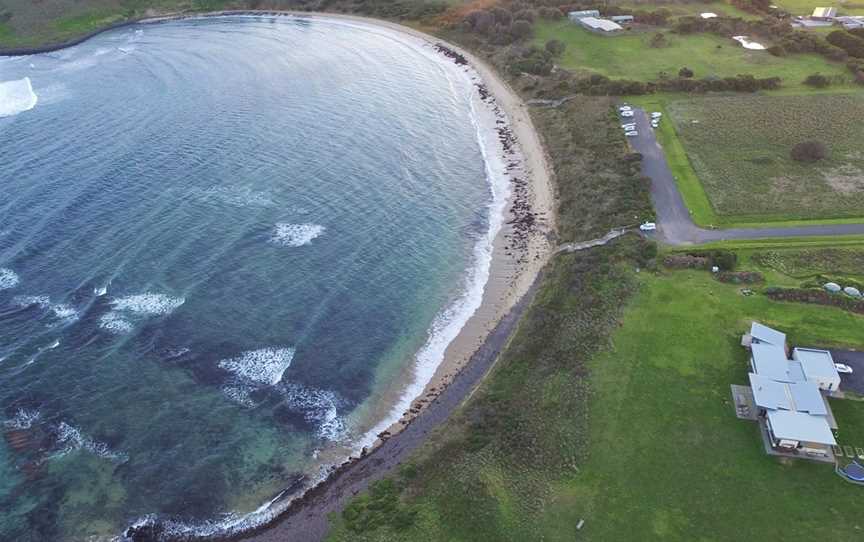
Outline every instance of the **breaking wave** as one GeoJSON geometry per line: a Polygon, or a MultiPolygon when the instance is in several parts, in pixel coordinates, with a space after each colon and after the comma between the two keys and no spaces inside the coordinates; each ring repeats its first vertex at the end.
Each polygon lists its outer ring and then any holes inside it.
{"type": "Polygon", "coordinates": [[[163,315],[171,313],[185,302],[185,298],[153,293],[145,293],[113,299],[111,303],[115,310],[129,312],[144,315],[163,315]]]}
{"type": "Polygon", "coordinates": [[[301,412],[307,422],[315,426],[317,435],[322,439],[336,442],[344,439],[347,435],[347,430],[344,419],[339,416],[337,408],[341,401],[335,392],[305,387],[295,383],[287,383],[282,387],[286,405],[293,411],[301,412]]]}
{"type": "Polygon", "coordinates": [[[312,224],[303,224],[277,223],[270,241],[281,246],[293,247],[297,247],[309,244],[313,240],[323,234],[325,227],[320,225],[312,224]]]}
{"type": "Polygon", "coordinates": [[[4,82],[0,82],[0,117],[7,117],[16,115],[34,108],[38,102],[38,98],[33,90],[30,78],[26,76],[24,79],[4,82]]]}
{"type": "Polygon", "coordinates": [[[51,456],[54,457],[61,457],[75,451],[81,450],[85,450],[99,457],[118,463],[123,463],[129,460],[128,455],[122,452],[114,451],[105,443],[97,441],[82,433],[79,429],[64,422],[60,422],[54,429],[57,441],[57,446],[62,448],[51,456]]]}
{"type": "Polygon", "coordinates": [[[52,303],[49,296],[45,295],[31,296],[33,295],[26,295],[13,297],[13,303],[23,308],[24,307],[36,306],[45,311],[64,323],[71,323],[78,320],[79,316],[78,310],[70,305],[63,303],[52,303]]]}
{"type": "Polygon", "coordinates": [[[280,382],[284,373],[292,362],[295,352],[294,348],[266,348],[257,350],[245,352],[238,357],[219,361],[219,367],[232,373],[242,380],[261,385],[275,385],[280,382]]]}
{"type": "Polygon", "coordinates": [[[6,268],[0,268],[0,290],[9,289],[13,288],[19,284],[20,280],[19,276],[15,272],[10,269],[6,268]]]}
{"type": "MultiPolygon", "coordinates": [[[[102,315],[99,321],[99,327],[115,334],[122,334],[130,332],[134,326],[135,320],[150,317],[170,314],[185,302],[185,298],[156,293],[146,293],[133,295],[112,299],[110,303],[114,310],[102,315]]],[[[103,287],[94,292],[97,295],[104,295],[107,291],[107,287],[103,287]]]]}
{"type": "Polygon", "coordinates": [[[16,412],[13,418],[4,421],[3,426],[9,429],[24,430],[29,429],[40,420],[41,414],[38,410],[34,410],[19,408],[16,412]]]}

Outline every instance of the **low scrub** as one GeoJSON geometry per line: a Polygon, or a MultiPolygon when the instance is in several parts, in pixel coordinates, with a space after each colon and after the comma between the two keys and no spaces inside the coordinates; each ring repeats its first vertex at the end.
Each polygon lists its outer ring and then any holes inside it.
{"type": "Polygon", "coordinates": [[[773,287],[765,289],[765,295],[774,300],[814,304],[838,307],[845,310],[859,314],[864,314],[864,301],[855,299],[841,294],[833,294],[821,289],[789,288],[783,288],[773,287]]]}

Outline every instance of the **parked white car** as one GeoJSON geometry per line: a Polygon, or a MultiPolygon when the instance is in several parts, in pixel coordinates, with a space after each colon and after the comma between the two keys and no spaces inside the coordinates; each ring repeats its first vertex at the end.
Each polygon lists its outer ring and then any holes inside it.
{"type": "Polygon", "coordinates": [[[645,222],[639,226],[640,230],[643,231],[655,231],[657,227],[655,222],[645,222]]]}
{"type": "Polygon", "coordinates": [[[658,119],[662,117],[662,113],[660,112],[652,112],[651,114],[651,118],[654,119],[658,119]]]}
{"type": "Polygon", "coordinates": [[[628,137],[634,137],[638,136],[638,131],[634,130],[629,130],[631,131],[626,131],[625,134],[628,137]]]}
{"type": "Polygon", "coordinates": [[[619,111],[628,111],[632,110],[632,107],[626,104],[619,107],[619,111]]]}
{"type": "Polygon", "coordinates": [[[621,114],[622,117],[633,117],[634,115],[633,111],[622,111],[621,114]]]}
{"type": "Polygon", "coordinates": [[[626,130],[631,130],[636,128],[636,123],[624,123],[626,124],[622,124],[621,127],[626,130]]]}
{"type": "Polygon", "coordinates": [[[853,369],[848,365],[841,363],[835,363],[835,367],[839,373],[847,374],[851,374],[853,373],[853,369]]]}

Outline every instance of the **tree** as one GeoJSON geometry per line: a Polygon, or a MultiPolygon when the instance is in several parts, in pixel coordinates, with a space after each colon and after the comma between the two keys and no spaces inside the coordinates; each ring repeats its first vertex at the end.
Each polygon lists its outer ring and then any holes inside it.
{"type": "Polygon", "coordinates": [[[512,20],[512,16],[511,12],[501,7],[495,7],[490,10],[490,12],[494,17],[496,22],[502,25],[506,26],[511,24],[512,20]]]}
{"type": "Polygon", "coordinates": [[[694,72],[690,69],[686,67],[682,67],[679,71],[678,73],[679,77],[684,78],[691,78],[694,76],[694,72]]]}
{"type": "Polygon", "coordinates": [[[795,161],[812,163],[823,159],[827,157],[827,148],[822,142],[816,141],[805,141],[794,146],[791,151],[791,158],[795,161]]]}
{"type": "Polygon", "coordinates": [[[560,56],[565,50],[566,44],[559,40],[553,39],[546,42],[545,47],[546,51],[555,56],[560,56]]]}
{"type": "Polygon", "coordinates": [[[814,73],[816,74],[809,75],[803,82],[809,86],[817,88],[824,88],[830,86],[830,80],[829,78],[818,73],[814,73]]]}
{"type": "Polygon", "coordinates": [[[528,37],[531,33],[531,25],[528,21],[522,20],[517,20],[512,24],[511,28],[511,32],[515,39],[523,39],[528,37]]]}
{"type": "Polygon", "coordinates": [[[651,41],[650,39],[649,45],[654,48],[660,48],[665,47],[668,43],[665,36],[662,32],[658,32],[652,36],[651,41]]]}
{"type": "Polygon", "coordinates": [[[467,14],[465,18],[465,23],[474,31],[485,35],[492,27],[494,23],[494,17],[489,11],[474,11],[467,14]]]}

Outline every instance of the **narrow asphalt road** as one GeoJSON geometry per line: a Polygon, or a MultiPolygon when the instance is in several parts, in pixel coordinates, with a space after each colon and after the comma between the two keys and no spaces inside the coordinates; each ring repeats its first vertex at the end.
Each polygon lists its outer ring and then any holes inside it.
{"type": "MultiPolygon", "coordinates": [[[[756,239],[790,237],[825,236],[856,234],[864,234],[864,224],[847,224],[762,228],[744,228],[711,230],[698,227],[694,223],[679,191],[662,149],[656,138],[647,113],[643,109],[634,108],[633,121],[623,117],[621,124],[634,121],[639,135],[628,139],[633,149],[642,154],[642,173],[651,179],[651,193],[657,216],[657,236],[659,240],[674,245],[699,244],[724,240],[756,239]]],[[[670,122],[667,118],[660,122],[670,122]]]]}

